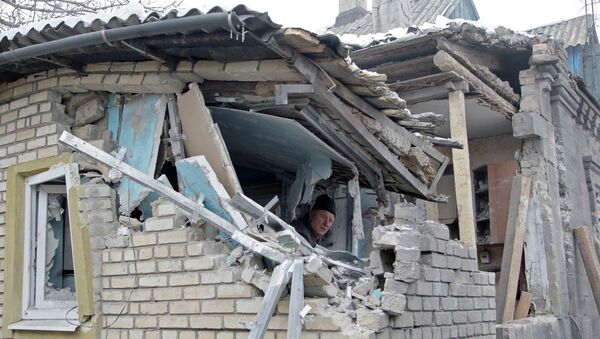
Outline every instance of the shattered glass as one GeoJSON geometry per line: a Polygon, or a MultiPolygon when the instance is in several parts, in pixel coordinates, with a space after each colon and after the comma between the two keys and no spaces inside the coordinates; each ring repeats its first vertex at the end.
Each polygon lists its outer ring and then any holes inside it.
{"type": "Polygon", "coordinates": [[[57,189],[58,185],[42,185],[40,188],[40,193],[38,197],[38,207],[43,208],[45,203],[45,211],[38,211],[39,218],[37,227],[43,227],[42,221],[45,214],[45,237],[38,232],[38,243],[45,240],[45,253],[38,252],[37,265],[39,261],[45,260],[43,286],[36,286],[36,304],[51,302],[69,302],[76,301],[72,251],[70,237],[70,224],[67,211],[67,197],[66,193],[62,193],[62,189],[57,189]],[[42,254],[44,258],[40,257],[42,254]]]}

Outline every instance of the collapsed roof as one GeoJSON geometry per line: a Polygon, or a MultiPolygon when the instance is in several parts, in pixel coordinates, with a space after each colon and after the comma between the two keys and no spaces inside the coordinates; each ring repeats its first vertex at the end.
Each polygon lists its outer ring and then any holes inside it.
{"type": "Polygon", "coordinates": [[[432,190],[444,170],[448,160],[425,139],[419,137],[401,125],[402,121],[412,119],[404,101],[385,85],[386,76],[361,70],[345,58],[347,52],[337,37],[329,35],[318,36],[302,29],[282,29],[264,13],[257,13],[240,4],[228,12],[217,6],[206,13],[194,9],[182,14],[172,11],[163,16],[152,12],[144,18],[137,14],[126,16],[113,16],[106,20],[78,21],[67,20],[4,36],[0,42],[0,80],[7,82],[56,68],[66,68],[77,71],[82,78],[94,72],[86,65],[108,62],[160,61],[171,70],[183,63],[194,62],[193,71],[203,79],[200,86],[208,105],[236,108],[295,119],[355,164],[361,176],[361,182],[381,193],[385,189],[437,200],[432,190]]]}

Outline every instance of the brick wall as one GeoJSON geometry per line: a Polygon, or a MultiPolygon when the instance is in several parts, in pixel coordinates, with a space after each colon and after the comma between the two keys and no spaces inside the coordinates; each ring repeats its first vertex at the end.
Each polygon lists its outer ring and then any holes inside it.
{"type": "MultiPolygon", "coordinates": [[[[103,304],[105,335],[109,338],[117,337],[138,338],[178,338],[247,338],[249,324],[253,321],[262,301],[262,291],[239,280],[245,263],[238,264],[223,243],[193,240],[195,229],[173,221],[181,219],[176,216],[176,209],[170,204],[162,203],[155,207],[155,216],[146,221],[146,231],[133,234],[130,247],[106,249],[103,254],[103,304]]],[[[378,306],[367,307],[357,299],[349,304],[341,298],[308,298],[304,301],[312,307],[303,331],[303,338],[446,338],[495,337],[495,293],[493,273],[478,272],[475,251],[458,241],[448,239],[448,230],[444,225],[429,222],[419,224],[411,231],[420,239],[414,255],[395,244],[393,250],[398,254],[395,259],[414,268],[413,272],[396,268],[382,274],[385,280],[380,307],[388,312],[381,311],[378,306]],[[401,310],[388,307],[389,301],[399,303],[401,310]]],[[[269,325],[267,338],[286,337],[288,300],[282,299],[269,325]]],[[[406,229],[398,230],[397,224],[385,226],[386,232],[395,232],[402,238],[406,229]]],[[[375,235],[375,246],[385,251],[381,241],[375,235]]],[[[394,238],[389,234],[385,234],[385,239],[394,238]]]]}

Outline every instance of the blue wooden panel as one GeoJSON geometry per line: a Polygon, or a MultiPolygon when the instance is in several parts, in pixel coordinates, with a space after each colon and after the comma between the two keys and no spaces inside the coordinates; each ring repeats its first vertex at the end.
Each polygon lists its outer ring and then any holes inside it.
{"type": "Polygon", "coordinates": [[[106,110],[108,125],[108,129],[111,133],[112,140],[117,141],[118,137],[118,133],[120,124],[121,106],[121,96],[116,94],[110,94],[108,104],[106,110]]]}
{"type": "MultiPolygon", "coordinates": [[[[153,177],[155,172],[156,160],[163,126],[166,107],[166,101],[162,95],[138,95],[133,97],[124,105],[118,139],[118,145],[127,148],[123,161],[137,169],[153,177]]],[[[144,187],[134,182],[128,177],[124,176],[121,180],[119,187],[119,193],[121,204],[120,209],[122,213],[130,213],[144,198],[145,191],[144,187]]]]}
{"type": "MultiPolygon", "coordinates": [[[[236,224],[236,222],[230,213],[221,203],[220,198],[226,193],[225,189],[221,187],[221,191],[219,193],[216,188],[211,182],[209,175],[212,175],[214,180],[218,181],[212,169],[208,168],[210,166],[203,156],[200,156],[182,160],[176,162],[176,167],[179,183],[180,192],[192,200],[197,201],[199,197],[204,197],[203,203],[205,208],[230,222],[236,224]],[[202,166],[200,162],[204,163],[202,166]]],[[[232,248],[239,246],[239,243],[231,239],[229,235],[222,231],[218,231],[219,236],[232,248]]]]}
{"type": "Polygon", "coordinates": [[[479,16],[473,2],[470,0],[458,0],[456,6],[452,12],[447,16],[451,19],[463,19],[467,20],[476,21],[479,19],[479,16]]]}
{"type": "Polygon", "coordinates": [[[583,51],[582,46],[578,45],[576,46],[572,46],[567,48],[568,60],[569,68],[570,72],[579,76],[583,77],[584,72],[583,61],[583,51]]]}

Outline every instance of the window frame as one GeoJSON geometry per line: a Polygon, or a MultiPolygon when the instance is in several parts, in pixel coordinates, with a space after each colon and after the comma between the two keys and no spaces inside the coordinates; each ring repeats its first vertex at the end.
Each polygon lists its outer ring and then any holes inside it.
{"type": "Polygon", "coordinates": [[[9,166],[6,171],[6,196],[12,197],[6,200],[5,230],[5,248],[4,265],[5,271],[4,292],[4,301],[0,336],[8,338],[16,338],[29,339],[58,335],[66,338],[96,338],[100,333],[102,318],[94,299],[92,256],[89,231],[85,216],[79,210],[79,196],[80,186],[79,168],[73,153],[66,153],[61,155],[30,161],[9,166]],[[25,206],[25,179],[62,165],[69,165],[68,179],[71,180],[72,187],[68,187],[68,207],[70,218],[70,226],[77,301],[77,309],[78,317],[77,321],[67,320],[29,320],[23,319],[23,290],[24,266],[23,257],[25,206]],[[51,333],[47,331],[57,331],[62,333],[51,333]],[[85,326],[77,326],[85,322],[85,326]]]}
{"type": "MultiPolygon", "coordinates": [[[[22,319],[29,320],[48,320],[53,319],[62,320],[66,319],[73,320],[78,320],[77,305],[77,295],[74,301],[60,302],[45,300],[42,296],[42,300],[36,299],[35,295],[44,295],[46,269],[45,265],[34,265],[33,260],[34,250],[36,258],[43,258],[45,262],[47,232],[39,231],[43,220],[47,220],[48,210],[38,206],[47,206],[48,193],[61,193],[66,194],[69,200],[69,188],[73,186],[71,175],[72,170],[69,165],[63,165],[32,176],[25,179],[24,234],[24,254],[22,310],[22,319]],[[47,182],[61,178],[65,179],[65,185],[52,185],[47,182]],[[37,187],[44,187],[52,192],[47,191],[36,197],[36,192],[40,191],[37,187]],[[33,218],[35,213],[38,218],[33,218]],[[34,246],[37,240],[38,246],[34,246]],[[35,282],[32,281],[35,276],[35,282]]],[[[75,216],[70,216],[70,208],[65,211],[69,221],[75,216]]],[[[69,240],[73,246],[72,235],[69,240]]]]}

